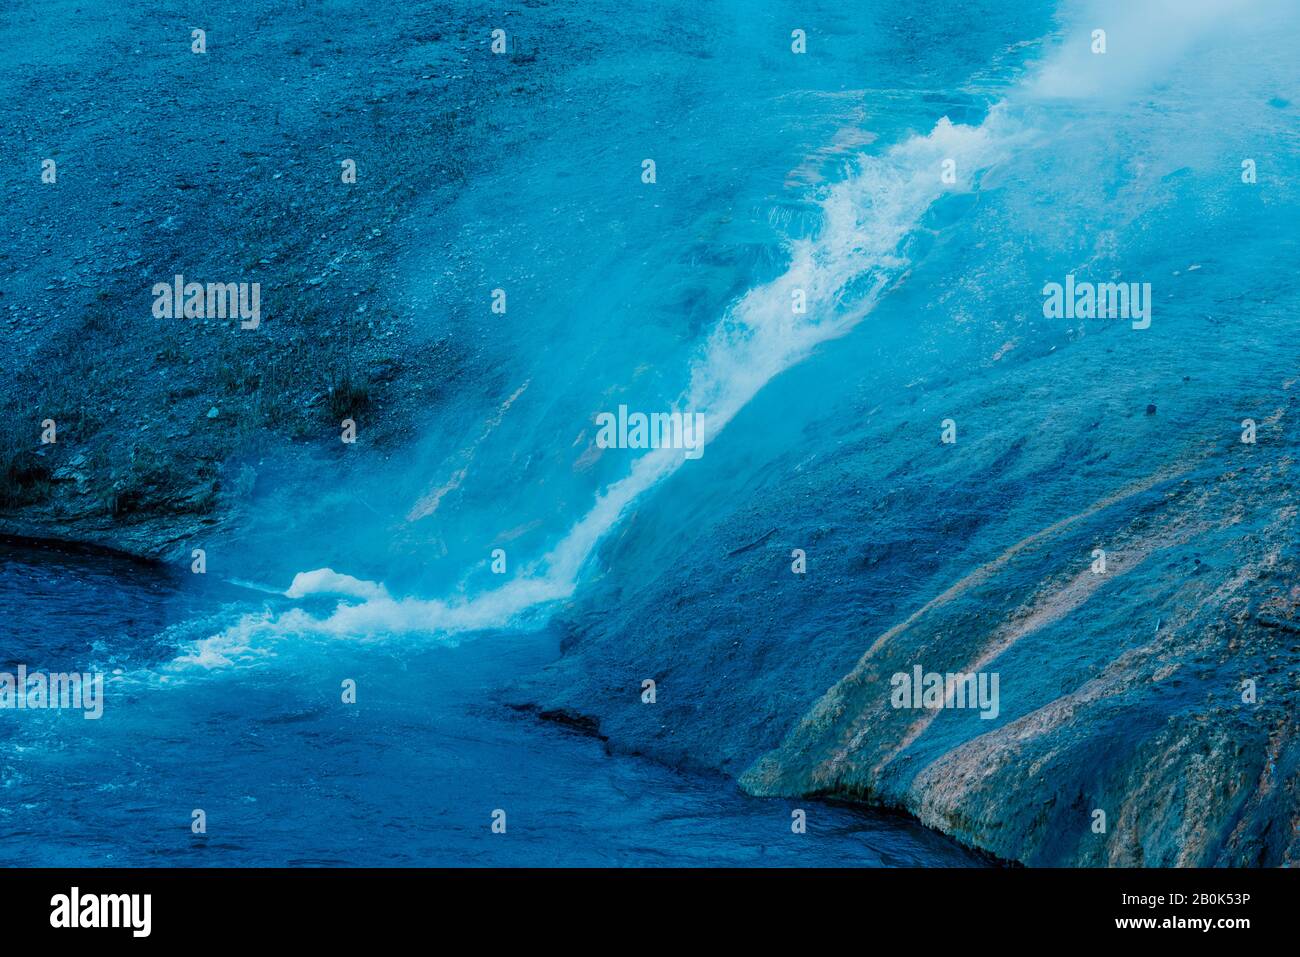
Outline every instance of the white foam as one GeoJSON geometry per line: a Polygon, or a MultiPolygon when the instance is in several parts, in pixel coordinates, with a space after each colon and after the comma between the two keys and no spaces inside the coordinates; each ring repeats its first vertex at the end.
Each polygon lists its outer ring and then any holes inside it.
{"type": "Polygon", "coordinates": [[[297,574],[290,587],[284,594],[290,598],[302,598],[310,595],[333,594],[373,600],[388,598],[387,590],[380,584],[363,580],[325,568],[297,574]]]}
{"type": "MultiPolygon", "coordinates": [[[[997,105],[979,126],[958,125],[942,118],[929,134],[910,138],[876,156],[862,155],[854,174],[820,193],[822,225],[815,237],[791,242],[789,269],[775,281],[751,289],[727,310],[690,366],[688,384],[676,406],[703,414],[712,440],[768,382],[809,355],[819,345],[847,333],[863,319],[910,265],[901,246],[942,193],[974,189],[979,173],[1009,155],[1020,135],[1006,103],[997,105]],[[804,289],[810,307],[804,316],[791,312],[791,290],[804,289]],[[938,174],[943,160],[954,159],[958,183],[943,185],[938,174]]],[[[646,453],[632,464],[627,475],[598,494],[589,510],[548,553],[499,587],[474,596],[432,600],[392,597],[382,584],[323,569],[298,574],[286,594],[290,598],[335,594],[361,602],[341,601],[330,615],[317,619],[298,609],[279,615],[248,616],[226,631],[199,642],[175,664],[214,667],[271,654],[281,637],[311,633],[327,638],[364,638],[426,631],[447,642],[464,632],[507,626],[527,611],[571,597],[596,546],[619,522],[633,502],[683,465],[681,450],[662,449],[646,453]]],[[[1027,102],[1054,98],[1095,96],[1145,83],[1161,65],[1221,28],[1233,4],[1226,0],[1153,0],[1151,5],[1115,2],[1088,6],[1062,47],[1012,97],[1027,102]],[[1092,24],[1108,29],[1108,53],[1101,57],[1090,53],[1087,33],[1092,24]],[[1145,44],[1149,61],[1132,54],[1135,44],[1145,44]]],[[[437,498],[412,511],[415,516],[436,508],[437,498]]]]}
{"type": "MultiPolygon", "coordinates": [[[[781,277],[747,292],[727,311],[691,365],[688,386],[676,406],[702,413],[713,438],[773,378],[804,358],[818,345],[846,333],[871,311],[882,293],[909,265],[899,248],[925,211],[944,192],[970,189],[972,174],[997,159],[996,113],[978,127],[956,125],[944,118],[929,135],[910,138],[878,157],[862,156],[857,173],[827,190],[821,202],[824,224],[817,237],[793,242],[790,266],[781,277]],[[943,185],[939,176],[941,160],[950,158],[957,162],[958,184],[943,185]],[[796,316],[791,309],[791,290],[806,290],[808,313],[796,316]]],[[[633,502],[684,464],[682,450],[664,449],[650,451],[633,462],[628,475],[599,493],[592,506],[548,554],[499,587],[470,598],[439,600],[392,597],[381,583],[362,580],[327,568],[299,573],[284,595],[293,599],[326,594],[361,599],[361,603],[340,602],[330,615],[317,619],[297,608],[281,615],[249,615],[224,632],[197,643],[176,664],[217,667],[264,656],[285,636],[306,634],[359,639],[416,632],[436,633],[451,641],[459,633],[505,626],[526,610],[568,598],[575,592],[583,565],[633,502]]]]}

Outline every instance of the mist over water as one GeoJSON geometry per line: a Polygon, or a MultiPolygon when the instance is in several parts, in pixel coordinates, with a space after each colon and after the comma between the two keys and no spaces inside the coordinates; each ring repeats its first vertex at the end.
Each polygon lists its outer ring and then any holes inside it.
{"type": "MultiPolygon", "coordinates": [[[[1223,100],[1221,78],[1202,65],[1224,43],[1281,51],[1276,26],[1283,8],[1267,2],[1243,11],[1231,3],[1207,2],[1150,9],[1111,3],[1077,4],[1058,33],[1045,42],[1039,61],[1006,64],[1005,90],[987,90],[959,111],[971,121],[957,124],[945,114],[925,133],[874,130],[865,116],[848,142],[879,139],[882,148],[838,150],[838,181],[819,180],[796,193],[803,231],[774,230],[763,253],[767,265],[777,264],[778,274],[741,292],[658,361],[648,386],[645,353],[601,331],[614,325],[601,276],[590,284],[563,282],[562,305],[540,304],[567,317],[565,331],[529,316],[521,320],[523,340],[540,339],[550,371],[581,369],[588,354],[600,352],[605,381],[574,398],[533,382],[548,372],[536,368],[496,410],[486,410],[482,429],[469,444],[431,466],[439,475],[395,522],[410,526],[416,538],[445,552],[443,565],[459,560],[465,570],[443,597],[428,597],[428,582],[406,586],[412,594],[396,598],[381,581],[357,580],[344,569],[322,568],[295,574],[288,596],[338,596],[344,600],[326,617],[314,617],[295,610],[282,617],[242,621],[181,660],[210,665],[226,660],[221,649],[246,649],[252,632],[365,636],[425,632],[444,636],[510,625],[527,615],[573,597],[598,545],[640,499],[689,461],[677,448],[641,453],[595,447],[595,413],[639,398],[639,409],[701,413],[711,443],[756,394],[819,347],[847,334],[872,313],[881,296],[904,281],[939,229],[955,228],[991,170],[996,189],[1033,194],[1049,179],[1034,155],[1068,152],[1098,174],[1097,188],[1105,190],[1106,159],[1079,147],[1077,123],[1091,112],[1097,125],[1129,124],[1152,136],[1146,114],[1125,121],[1114,113],[1176,83],[1184,100],[1223,100]],[[1088,51],[1089,24],[1105,22],[1123,43],[1104,60],[1088,51]],[[488,540],[511,555],[506,576],[486,576],[488,540]],[[440,518],[463,529],[460,549],[450,550],[440,518]],[[790,295],[798,289],[807,296],[808,312],[793,314],[790,295]],[[946,159],[954,162],[954,183],[942,183],[935,172],[946,159]],[[547,508],[528,495],[534,486],[547,488],[547,508]],[[1029,171],[1017,184],[1008,181],[1008,167],[1029,171]],[[488,485],[495,494],[476,497],[475,485],[488,485]],[[508,416],[527,425],[503,429],[508,416]]],[[[715,212],[708,208],[683,211],[696,229],[715,212]]],[[[1181,124],[1163,132],[1169,150],[1186,134],[1181,124]]],[[[441,431],[426,460],[434,463],[446,447],[441,431]]],[[[1097,143],[1117,140],[1114,130],[1101,130],[1097,143]]],[[[1293,71],[1285,66],[1275,79],[1280,88],[1293,71]]],[[[1035,317],[1018,316],[1029,333],[1035,317]]],[[[492,197],[497,184],[480,187],[492,197]]],[[[590,248],[573,261],[588,261],[590,248]]]]}
{"type": "MultiPolygon", "coordinates": [[[[1294,91],[1296,37],[1276,3],[1024,4],[956,22],[939,56],[930,36],[909,44],[884,3],[664,8],[649,40],[615,16],[607,52],[585,52],[554,104],[501,119],[528,131],[526,149],[407,227],[422,255],[396,268],[424,306],[430,340],[452,334],[492,358],[492,379],[430,385],[430,415],[408,452],[376,468],[327,458],[309,473],[288,469],[258,490],[241,527],[211,552],[239,552],[239,569],[214,568],[212,584],[153,584],[120,569],[60,570],[41,600],[79,640],[54,648],[32,636],[20,652],[32,666],[98,666],[109,675],[107,717],[76,738],[59,733],[71,716],[48,714],[0,730],[0,860],[25,863],[182,864],[976,864],[977,859],[918,825],[809,801],[818,841],[803,843],[788,829],[791,804],[745,798],[732,782],[609,753],[602,743],[505,708],[496,689],[559,656],[552,617],[652,583],[666,567],[701,559],[690,552],[693,533],[795,458],[809,461],[859,439],[864,403],[895,417],[910,388],[934,395],[1056,355],[1065,375],[1088,379],[1096,368],[1067,358],[1085,338],[1126,332],[1044,319],[1040,288],[1071,273],[1156,283],[1152,337],[1173,336],[1187,301],[1172,298],[1170,269],[1204,257],[1174,245],[1205,204],[1222,206],[1241,156],[1279,157],[1283,147],[1253,139],[1294,91]],[[623,405],[645,412],[701,412],[705,455],[597,448],[595,416],[623,405]],[[818,34],[817,52],[788,63],[783,38],[794,21],[818,34]],[[511,843],[493,842],[487,816],[500,806],[511,813],[511,843]],[[619,543],[631,516],[649,546],[629,554],[619,543]],[[1088,53],[1089,32],[1104,25],[1111,42],[1105,59],[1088,53]],[[211,835],[194,842],[188,812],[205,808],[211,835]],[[337,690],[346,678],[358,681],[358,704],[340,710],[337,690]],[[656,159],[658,183],[642,186],[635,174],[645,156],[656,159]],[[75,842],[46,830],[51,814],[72,822],[75,842]],[[505,316],[487,309],[496,287],[510,294],[505,316]],[[503,548],[507,572],[493,574],[490,554],[503,548]],[[806,293],[807,313],[791,312],[792,291],[806,293]]],[[[1,576],[26,603],[43,562],[30,553],[6,552],[1,576]]],[[[1183,452],[1173,435],[1140,453],[1162,462],[1183,452]]],[[[1232,255],[1233,226],[1215,225],[1223,257],[1232,255]]],[[[943,401],[924,408],[937,433],[943,401]]],[[[1258,217],[1280,216],[1290,192],[1258,217]]]]}

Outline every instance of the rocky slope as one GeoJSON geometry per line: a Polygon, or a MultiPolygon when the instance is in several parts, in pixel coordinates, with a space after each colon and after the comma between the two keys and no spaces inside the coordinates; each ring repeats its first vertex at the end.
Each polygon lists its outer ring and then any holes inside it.
{"type": "Polygon", "coordinates": [[[1291,461],[1239,467],[1217,460],[1183,474],[1159,474],[1019,542],[992,561],[975,569],[898,625],[875,638],[857,665],[810,708],[786,739],[744,774],[745,786],[760,794],[829,793],[851,795],[907,809],[924,822],[1001,856],[1031,864],[1133,866],[1226,866],[1295,864],[1300,857],[1300,743],[1296,735],[1300,589],[1296,589],[1296,511],[1286,503],[1296,493],[1291,461]],[[1012,718],[989,730],[977,712],[891,708],[889,678],[917,662],[954,672],[998,671],[1012,718]],[[1107,572],[1096,574],[1087,563],[1052,571],[1053,557],[1109,519],[1107,572]],[[1045,573],[1027,589],[1021,575],[1036,566],[1045,573]],[[1106,832],[1093,830],[1096,809],[1106,812],[1106,832]]]}
{"type": "MultiPolygon", "coordinates": [[[[512,702],[605,736],[611,747],[728,773],[760,795],[828,794],[902,809],[973,846],[1024,864],[1269,865],[1298,863],[1300,634],[1295,493],[1298,292],[1293,274],[1296,187],[1283,175],[1244,191],[1237,176],[1242,150],[1265,141],[1294,156],[1294,106],[1270,88],[1218,116],[1241,142],[1197,136],[1196,105],[1148,97],[1097,124],[1069,115],[1046,141],[1018,140],[974,194],[936,201],[896,253],[909,261],[870,320],[770,382],[709,446],[708,454],[646,495],[605,540],[583,588],[556,620],[565,654],[509,691],[512,702]],[[1041,283],[1080,268],[1155,281],[1158,313],[1151,327],[1039,321],[1041,283]],[[891,680],[914,669],[998,676],[998,712],[894,707],[891,680]],[[956,419],[959,441],[940,443],[940,422],[956,419]],[[1243,418],[1258,422],[1257,442],[1241,442],[1243,418]]],[[[407,451],[448,390],[483,392],[482,409],[508,409],[521,384],[498,382],[469,310],[482,307],[483,274],[441,244],[421,249],[465,180],[512,153],[498,106],[542,96],[602,33],[579,14],[535,2],[507,60],[480,57],[488,28],[471,3],[317,7],[261,0],[199,25],[99,4],[10,4],[0,20],[5,142],[21,146],[4,176],[1,318],[8,340],[0,386],[0,533],[102,544],[146,557],[183,558],[194,534],[239,525],[241,503],[285,474],[338,477],[407,451]],[[153,317],[150,288],[179,272],[191,279],[263,283],[262,326],[153,317]],[[362,438],[354,448],[337,441],[341,418],[356,418],[362,438]],[[207,29],[208,53],[190,53],[192,27],[207,29]],[[357,159],[358,183],[340,182],[342,159],[357,159]],[[58,161],[58,183],[40,182],[44,158],[58,161]],[[58,443],[39,442],[44,419],[58,423],[58,443]],[[528,31],[554,31],[556,43],[533,44],[528,31]]],[[[738,296],[780,257],[737,231],[697,239],[738,296]]],[[[971,49],[961,21],[937,39],[907,16],[884,32],[910,71],[918,50],[971,49]]],[[[944,113],[979,124],[981,105],[936,89],[923,128],[944,113]]],[[[433,532],[403,527],[414,580],[433,532]]],[[[869,109],[843,142],[878,150],[869,109]]],[[[709,308],[671,335],[695,335],[718,318],[709,308]]],[[[639,322],[640,294],[614,304],[639,322]]],[[[378,529],[372,549],[394,549],[390,528],[378,529]]]]}
{"type": "Polygon", "coordinates": [[[459,264],[414,244],[471,175],[497,163],[514,132],[496,123],[503,103],[536,97],[555,74],[555,56],[532,49],[539,32],[566,29],[566,14],[539,13],[503,57],[487,57],[488,28],[465,3],[419,3],[378,10],[363,2],[322,5],[259,0],[197,18],[111,3],[9,4],[0,19],[0,90],[7,157],[3,181],[0,322],[7,340],[0,379],[0,534],[92,542],[143,556],[186,555],[185,540],[230,523],[271,460],[309,466],[318,455],[339,470],[345,451],[356,460],[387,457],[400,448],[447,388],[468,388],[484,370],[470,336],[451,331],[468,291],[438,286],[459,264]],[[152,287],[178,274],[193,282],[261,283],[261,325],[243,330],[232,319],[155,318],[152,287]],[[349,450],[338,439],[343,418],[358,422],[359,442],[349,450]],[[191,52],[191,29],[206,30],[206,53],[191,52]],[[56,423],[56,443],[41,443],[44,421],[56,423]],[[356,160],[356,183],[341,179],[345,159],[356,160]],[[434,272],[417,283],[410,272],[433,264],[434,272]],[[46,159],[55,162],[53,182],[41,180],[46,159]]]}
{"type": "MultiPolygon", "coordinates": [[[[1213,319],[1208,316],[1175,352],[1162,335],[1137,346],[1114,331],[1001,369],[983,381],[935,382],[853,396],[860,416],[827,414],[825,423],[856,422],[834,453],[778,456],[749,478],[744,501],[709,501],[710,473],[675,478],[659,502],[646,503],[602,558],[616,573],[564,616],[564,659],[514,689],[513,699],[605,735],[613,747],[727,770],[757,795],[831,795],[906,810],[927,824],[1001,858],[1031,865],[1276,866],[1300,861],[1300,640],[1295,463],[1297,382],[1280,353],[1207,381],[1179,373],[1214,358],[1213,319]],[[989,720],[976,709],[895,708],[892,676],[924,672],[997,674],[1001,707],[989,720]],[[965,409],[966,437],[947,449],[937,441],[940,414],[965,409]],[[674,522],[691,527],[670,544],[653,538],[671,508],[674,522]],[[1241,443],[1240,408],[1258,415],[1258,444],[1241,443]],[[791,579],[793,548],[807,551],[807,576],[791,579]],[[657,703],[643,704],[639,688],[646,677],[657,681],[657,703]],[[707,501],[697,514],[679,509],[696,496],[707,501]],[[1098,547],[1106,552],[1105,572],[1095,571],[1098,547]]],[[[1292,327],[1287,311],[1263,302],[1246,308],[1272,333],[1292,327]]],[[[807,383],[829,378],[829,355],[803,373],[807,383]]]]}

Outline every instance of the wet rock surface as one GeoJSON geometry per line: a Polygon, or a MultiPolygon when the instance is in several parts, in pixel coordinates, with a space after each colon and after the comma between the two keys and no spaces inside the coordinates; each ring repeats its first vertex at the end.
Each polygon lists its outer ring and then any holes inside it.
{"type": "MultiPolygon", "coordinates": [[[[833,454],[765,463],[749,497],[667,545],[647,543],[659,520],[709,482],[676,477],[659,502],[645,505],[603,559],[623,572],[563,616],[565,657],[514,689],[515,699],[591,717],[612,746],[678,763],[724,768],[757,795],[829,795],[897,809],[998,858],[1033,865],[1134,866],[1275,866],[1295,863],[1300,852],[1300,749],[1295,719],[1300,703],[1295,486],[1295,382],[1283,363],[1228,375],[1211,387],[1184,380],[1173,357],[1154,342],[1121,360],[1101,336],[1057,354],[1008,367],[986,380],[918,386],[872,417],[864,407],[854,437],[833,454]],[[918,666],[934,672],[997,674],[1001,701],[991,720],[975,709],[894,707],[891,679],[918,666]],[[947,458],[930,430],[907,424],[946,408],[986,409],[965,432],[976,443],[947,458]],[[1141,396],[1152,379],[1168,382],[1169,416],[1211,424],[1132,441],[1133,430],[1149,428],[1141,396]],[[1235,421],[1197,414],[1224,392],[1259,412],[1268,440],[1244,445],[1235,421]],[[1012,442],[974,437],[984,423],[1037,423],[1012,442]],[[1062,362],[1074,367],[1076,397],[1056,407],[1062,362]],[[794,547],[806,550],[808,574],[789,587],[794,547]],[[635,586],[643,549],[654,547],[656,572],[635,586]],[[641,681],[657,682],[657,703],[641,702],[641,681]]],[[[1183,352],[1185,360],[1213,349],[1208,341],[1183,352]]]]}

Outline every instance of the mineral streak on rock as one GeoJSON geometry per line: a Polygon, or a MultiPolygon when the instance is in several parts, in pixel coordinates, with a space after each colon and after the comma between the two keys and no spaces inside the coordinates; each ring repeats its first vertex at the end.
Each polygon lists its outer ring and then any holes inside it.
{"type": "MultiPolygon", "coordinates": [[[[1300,775],[1295,719],[1297,701],[1294,588],[1295,509],[1281,509],[1236,540],[1240,555],[1217,572],[1193,573],[1175,584],[1156,632],[1142,612],[1143,574],[1191,549],[1228,559],[1210,545],[1240,532],[1246,505],[1262,506],[1290,482],[1287,465],[1203,474],[1194,491],[1170,494],[1154,512],[1137,516],[1111,538],[1107,572],[1071,571],[1050,578],[997,621],[984,621],[953,611],[948,601],[934,601],[870,647],[859,664],[810,709],[781,746],[757,760],[741,781],[757,794],[839,793],[906,809],[927,824],[1004,858],[1051,865],[1202,866],[1283,865],[1300,861],[1300,837],[1293,826],[1300,775]],[[1005,722],[982,722],[972,711],[892,709],[888,676],[919,661],[940,671],[1000,671],[1005,722]],[[1059,662],[1084,662],[1077,623],[1119,606],[1132,613],[1119,620],[1122,633],[1090,636],[1118,645],[1114,659],[1065,672],[1059,662]],[[1258,704],[1243,703],[1242,682],[1249,677],[1259,683],[1258,704]],[[1092,832],[1092,810],[1106,811],[1107,833],[1092,832]]],[[[1069,519],[1019,544],[954,587],[992,591],[1016,587],[1000,573],[1021,551],[1050,551],[1069,519]]],[[[1117,501],[1116,497],[1088,508],[1086,515],[1117,501]]]]}

